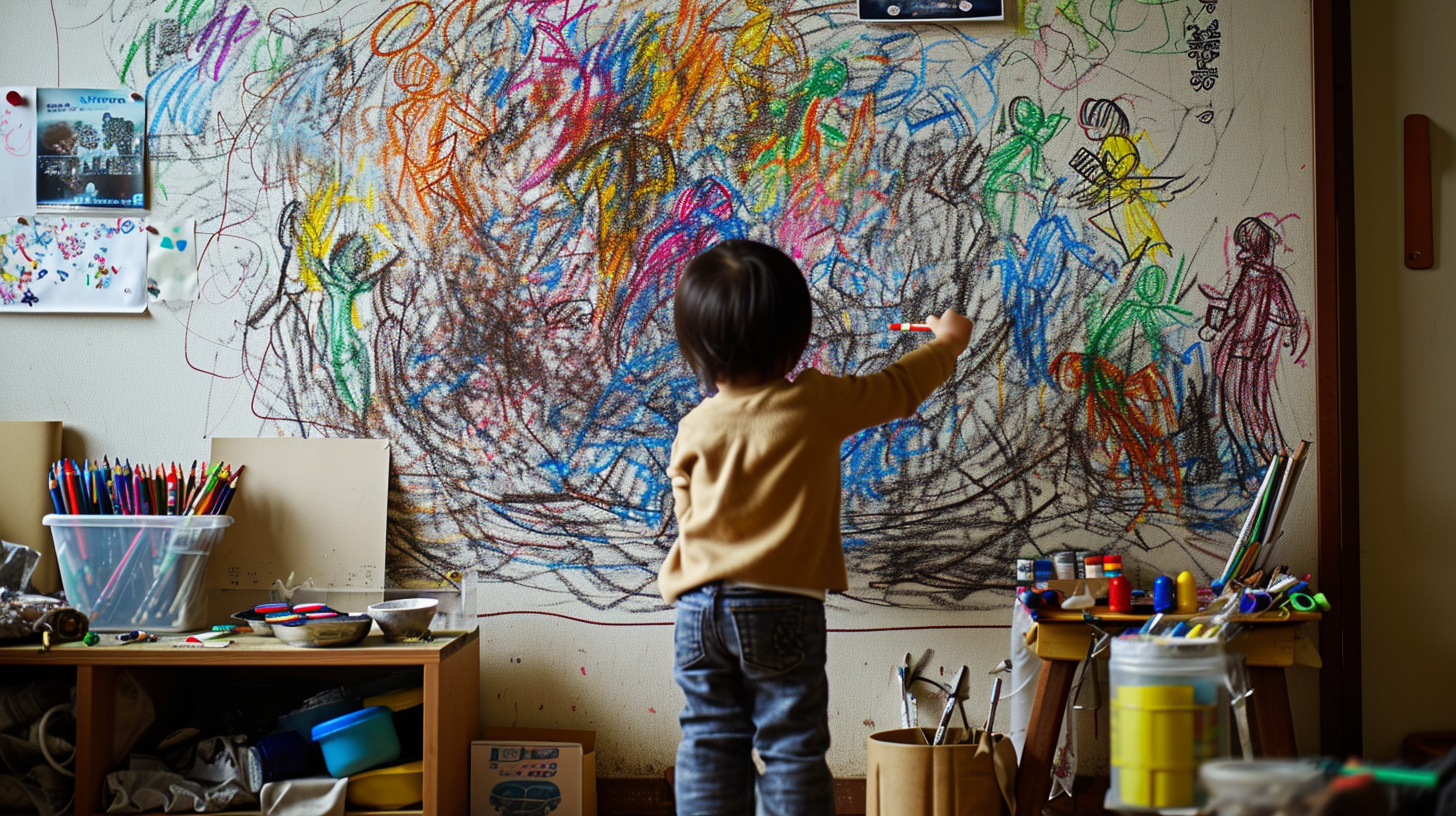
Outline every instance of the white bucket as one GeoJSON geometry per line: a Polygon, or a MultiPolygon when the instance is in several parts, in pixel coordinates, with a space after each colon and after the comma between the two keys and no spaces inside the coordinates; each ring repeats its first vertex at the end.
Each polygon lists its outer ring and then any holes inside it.
{"type": "Polygon", "coordinates": [[[1324,785],[1325,775],[1319,767],[1311,763],[1294,760],[1217,760],[1203,764],[1199,775],[1209,794],[1210,804],[1220,816],[1273,816],[1294,800],[1317,791],[1324,785]]]}

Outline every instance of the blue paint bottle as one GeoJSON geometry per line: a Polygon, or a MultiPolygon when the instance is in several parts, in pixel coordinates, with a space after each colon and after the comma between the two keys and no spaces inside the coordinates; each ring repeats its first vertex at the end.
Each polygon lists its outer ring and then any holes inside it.
{"type": "Polygon", "coordinates": [[[1170,613],[1175,612],[1177,607],[1176,592],[1176,587],[1174,579],[1166,575],[1160,575],[1155,580],[1153,597],[1155,613],[1170,613]]]}

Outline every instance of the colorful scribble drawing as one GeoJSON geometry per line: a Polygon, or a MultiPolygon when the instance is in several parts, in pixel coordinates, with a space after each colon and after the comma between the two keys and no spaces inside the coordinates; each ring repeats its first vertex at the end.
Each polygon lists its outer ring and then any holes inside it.
{"type": "Polygon", "coordinates": [[[949,385],[914,418],[855,437],[843,449],[844,533],[854,604],[967,610],[1001,605],[1017,553],[1077,546],[1214,559],[1247,498],[1246,474],[1305,422],[1280,397],[1310,336],[1273,248],[1283,245],[1267,220],[1233,231],[1239,259],[1232,284],[1201,250],[1235,218],[1207,188],[1253,172],[1217,151],[1233,95],[1230,76],[1209,93],[1189,87],[1180,33],[1200,3],[1026,3],[1025,34],[989,37],[965,27],[862,25],[849,7],[774,0],[419,0],[388,5],[127,0],[105,16],[119,82],[147,89],[159,214],[197,214],[204,274],[188,329],[216,363],[189,356],[193,366],[251,389],[248,409],[273,433],[390,438],[392,445],[391,579],[428,582],[467,568],[560,601],[625,612],[656,610],[655,572],[674,534],[665,464],[677,420],[703,396],[675,349],[670,302],[682,262],[722,238],[751,237],[784,246],[805,268],[815,297],[816,331],[803,363],[842,373],[879,370],[916,340],[884,332],[885,323],[956,306],[976,319],[978,340],[949,385]],[[1213,128],[1195,114],[1222,110],[1213,128]]]}

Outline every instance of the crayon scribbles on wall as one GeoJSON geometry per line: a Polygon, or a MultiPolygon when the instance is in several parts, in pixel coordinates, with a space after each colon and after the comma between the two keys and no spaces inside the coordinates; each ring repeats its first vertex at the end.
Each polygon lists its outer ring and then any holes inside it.
{"type": "Polygon", "coordinates": [[[665,463],[677,420],[702,397],[675,349],[670,308],[676,273],[689,256],[723,238],[747,236],[785,246],[803,266],[816,298],[816,331],[804,362],[836,373],[877,371],[918,341],[883,331],[888,323],[956,306],[977,321],[976,340],[950,384],[913,419],[861,434],[844,446],[845,543],[856,598],[876,605],[966,608],[1002,601],[984,590],[1010,581],[1012,559],[1025,548],[1132,548],[1208,557],[1227,540],[1262,460],[1313,426],[1281,393],[1309,358],[1308,308],[1288,279],[1309,240],[1286,200],[1253,193],[1288,186],[1266,174],[1237,197],[1211,194],[1259,170],[1219,147],[1235,128],[1257,126],[1234,115],[1238,77],[1189,77],[1191,48],[1208,70],[1206,32],[1218,12],[1227,38],[1231,11],[1206,0],[1142,3],[1026,2],[1017,35],[1010,27],[861,25],[852,8],[770,0],[534,0],[268,5],[232,0],[114,3],[105,33],[120,83],[146,89],[158,213],[197,216],[204,275],[189,331],[222,352],[193,366],[249,383],[252,412],[288,434],[383,436],[395,440],[391,577],[423,580],[466,567],[604,609],[655,609],[654,573],[674,534],[665,463]]]}

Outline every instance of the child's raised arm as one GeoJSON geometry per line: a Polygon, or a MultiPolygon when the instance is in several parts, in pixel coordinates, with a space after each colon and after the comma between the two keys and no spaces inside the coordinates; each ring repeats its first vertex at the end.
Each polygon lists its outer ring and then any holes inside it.
{"type": "Polygon", "coordinates": [[[923,401],[953,373],[956,359],[968,346],[973,326],[971,321],[951,309],[941,315],[928,317],[926,321],[935,335],[935,339],[918,349],[911,351],[881,372],[864,376],[826,377],[825,384],[832,392],[830,404],[834,413],[827,425],[844,437],[873,426],[913,415],[923,401]]]}

